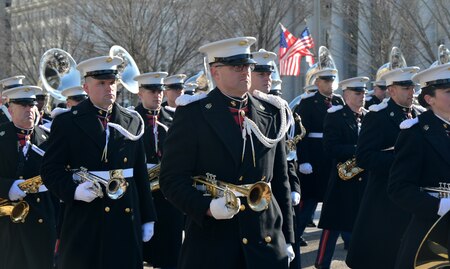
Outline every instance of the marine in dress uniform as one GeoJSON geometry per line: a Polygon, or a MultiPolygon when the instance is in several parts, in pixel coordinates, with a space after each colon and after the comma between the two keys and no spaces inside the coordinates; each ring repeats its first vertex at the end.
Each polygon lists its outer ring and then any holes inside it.
{"type": "Polygon", "coordinates": [[[177,74],[165,78],[164,82],[165,84],[165,88],[164,95],[166,98],[166,102],[162,102],[162,107],[172,116],[170,117],[174,117],[175,111],[177,106],[176,101],[177,98],[184,94],[184,80],[188,77],[184,74],[177,74]]]}
{"type": "Polygon", "coordinates": [[[261,49],[257,52],[253,52],[252,57],[256,62],[255,67],[251,74],[251,79],[252,83],[251,84],[250,93],[253,93],[253,91],[258,90],[264,93],[269,93],[272,85],[272,75],[275,70],[275,62],[274,62],[277,57],[275,53],[261,49]]]}
{"type": "Polygon", "coordinates": [[[187,215],[185,230],[185,237],[181,252],[178,268],[288,268],[288,257],[293,258],[292,244],[294,239],[292,223],[290,189],[287,175],[286,158],[284,140],[287,124],[285,115],[289,114],[275,97],[261,94],[260,98],[268,101],[260,100],[247,93],[250,87],[250,72],[255,62],[250,58],[250,46],[257,40],[252,37],[241,37],[214,42],[201,47],[200,51],[207,54],[212,76],[217,87],[206,96],[197,94],[191,103],[177,108],[176,116],[166,139],[161,169],[160,185],[165,197],[187,215]],[[208,174],[213,178],[237,185],[251,184],[263,180],[271,185],[272,197],[266,209],[258,212],[250,209],[246,199],[237,191],[237,208],[228,208],[224,197],[212,199],[193,187],[193,176],[204,176],[208,174]],[[247,127],[247,132],[243,131],[242,126],[247,127]]]}
{"type": "Polygon", "coordinates": [[[386,82],[383,80],[372,81],[373,87],[373,89],[368,96],[366,96],[365,108],[368,109],[372,105],[381,103],[387,96],[387,91],[386,82]]]}
{"type": "Polygon", "coordinates": [[[65,203],[64,221],[62,225],[60,241],[60,253],[58,264],[59,268],[143,268],[142,241],[150,240],[156,215],[153,205],[147,174],[142,136],[144,129],[143,121],[137,112],[126,109],[115,103],[117,84],[117,65],[123,61],[120,57],[103,56],[90,59],[79,63],[77,68],[85,78],[84,89],[90,97],[66,113],[58,115],[53,121],[49,145],[42,164],[41,173],[46,186],[61,200],[65,203]],[[96,192],[91,180],[80,183],[73,181],[80,178],[73,169],[84,167],[93,174],[109,182],[111,172],[122,172],[123,176],[128,184],[123,196],[117,199],[110,198],[102,185],[102,192],[96,192]]]}
{"type": "Polygon", "coordinates": [[[403,209],[411,213],[412,217],[404,231],[402,242],[397,257],[396,268],[403,269],[414,268],[414,259],[420,244],[427,232],[438,218],[450,210],[450,198],[439,199],[438,194],[420,190],[421,187],[439,187],[441,182],[450,183],[450,70],[450,64],[448,63],[427,69],[413,76],[413,81],[420,83],[422,88],[419,98],[421,104],[431,108],[414,119],[406,120],[399,125],[402,129],[395,145],[395,158],[390,173],[388,191],[391,199],[403,209]]]}
{"type": "Polygon", "coordinates": [[[303,96],[299,104],[294,110],[301,118],[306,131],[306,135],[297,145],[297,161],[299,165],[299,174],[302,190],[302,199],[300,203],[300,209],[297,215],[299,233],[302,235],[318,203],[322,201],[328,184],[331,167],[331,159],[324,151],[322,137],[323,139],[323,122],[328,109],[333,105],[343,105],[344,103],[341,96],[332,93],[332,84],[337,74],[337,69],[326,68],[322,70],[317,71],[315,84],[318,88],[317,92],[310,93],[303,96]]]}
{"type": "Polygon", "coordinates": [[[412,105],[412,100],[415,86],[410,77],[420,69],[417,67],[396,68],[386,73],[381,77],[386,81],[391,98],[377,105],[371,107],[364,119],[358,141],[356,155],[357,166],[366,170],[369,174],[367,185],[363,197],[357,219],[355,223],[346,262],[352,268],[393,268],[402,235],[410,218],[410,214],[402,209],[391,201],[387,193],[387,183],[389,176],[389,170],[394,159],[394,146],[400,131],[399,124],[405,119],[417,116],[420,112],[419,108],[412,105]]]}
{"type": "Polygon", "coordinates": [[[366,176],[364,172],[358,174],[349,179],[344,180],[339,177],[337,167],[338,163],[343,163],[355,157],[356,147],[358,136],[361,126],[361,122],[366,112],[364,108],[364,97],[366,90],[366,84],[370,79],[366,77],[356,77],[344,80],[338,83],[343,91],[343,95],[346,105],[340,105],[329,108],[324,120],[324,149],[333,158],[329,184],[326,192],[318,227],[323,229],[315,262],[316,268],[330,268],[332,258],[338,237],[343,232],[349,238],[353,227],[357,215],[360,203],[366,184],[366,176]]]}
{"type": "MultiPolygon", "coordinates": [[[[26,76],[18,75],[20,76],[15,76],[0,80],[0,86],[3,92],[4,91],[17,87],[22,86],[23,86],[23,82],[22,81],[25,77],[26,76]]],[[[11,117],[8,111],[7,97],[2,94],[0,94],[2,104],[0,106],[0,124],[4,123],[9,122],[11,121],[11,117]]]]}
{"type": "Polygon", "coordinates": [[[29,206],[29,212],[23,223],[13,223],[8,216],[0,218],[0,269],[14,269],[32,268],[40,269],[53,267],[53,252],[56,238],[55,215],[53,201],[51,195],[43,185],[40,186],[38,193],[26,193],[17,186],[25,180],[39,175],[40,166],[45,147],[47,136],[42,130],[36,127],[35,100],[35,93],[41,91],[40,87],[30,86],[21,86],[4,91],[3,94],[9,98],[10,102],[9,110],[13,121],[5,123],[0,126],[0,147],[2,151],[0,155],[0,197],[16,202],[20,200],[27,202],[29,206]]]}
{"type": "MultiPolygon", "coordinates": [[[[147,167],[151,168],[161,163],[164,141],[168,130],[173,120],[172,116],[164,109],[161,106],[163,96],[164,84],[164,79],[168,74],[165,72],[152,72],[139,75],[135,79],[139,84],[140,89],[139,94],[142,103],[135,107],[145,122],[145,131],[143,137],[147,161],[147,167]]],[[[154,235],[150,241],[144,244],[144,261],[146,261],[154,267],[163,268],[176,268],[179,254],[181,248],[184,219],[184,215],[168,201],[165,198],[159,189],[155,189],[152,194],[158,218],[158,220],[155,224],[155,231],[154,235]]]]}
{"type": "Polygon", "coordinates": [[[36,104],[36,106],[40,114],[40,124],[44,124],[48,122],[51,122],[52,120],[50,113],[47,111],[47,107],[49,99],[49,94],[46,92],[42,91],[36,95],[37,106],[36,104]]]}

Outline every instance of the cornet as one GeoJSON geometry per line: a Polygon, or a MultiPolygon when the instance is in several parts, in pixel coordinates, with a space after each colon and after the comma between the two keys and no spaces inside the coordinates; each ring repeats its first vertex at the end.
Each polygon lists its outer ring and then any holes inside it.
{"type": "Polygon", "coordinates": [[[161,165],[159,164],[156,165],[150,168],[148,168],[148,176],[150,183],[150,189],[152,192],[160,189],[159,180],[160,171],[161,165]]]}
{"type": "Polygon", "coordinates": [[[338,173],[339,177],[343,180],[348,180],[354,177],[360,173],[364,171],[365,170],[361,168],[356,165],[356,158],[352,158],[343,163],[338,163],[337,166],[338,173]]]}
{"type": "Polygon", "coordinates": [[[104,185],[106,189],[107,194],[109,198],[114,200],[119,199],[125,194],[128,184],[123,175],[123,171],[121,169],[113,170],[109,171],[110,176],[110,180],[104,179],[91,173],[84,167],[80,167],[80,169],[72,170],[73,173],[79,177],[79,179],[73,179],[76,183],[80,184],[88,181],[93,183],[93,191],[98,197],[103,198],[103,191],[100,184],[104,185]]]}
{"type": "Polygon", "coordinates": [[[6,216],[10,216],[11,221],[14,223],[23,223],[29,212],[29,205],[26,201],[12,202],[6,199],[0,198],[0,217],[6,216]]]}
{"type": "Polygon", "coordinates": [[[35,193],[39,192],[39,188],[43,183],[41,176],[38,175],[38,176],[33,177],[24,181],[24,182],[18,184],[18,187],[23,191],[26,193],[35,193]]]}
{"type": "Polygon", "coordinates": [[[226,201],[226,206],[231,209],[236,210],[238,209],[238,204],[236,195],[234,192],[241,194],[246,197],[249,207],[254,211],[259,212],[267,209],[271,200],[272,193],[269,185],[265,181],[260,181],[253,184],[241,185],[236,185],[222,181],[216,180],[214,175],[207,173],[206,176],[197,176],[193,177],[194,185],[196,188],[198,184],[202,184],[206,187],[205,191],[213,197],[225,197],[226,201]]]}

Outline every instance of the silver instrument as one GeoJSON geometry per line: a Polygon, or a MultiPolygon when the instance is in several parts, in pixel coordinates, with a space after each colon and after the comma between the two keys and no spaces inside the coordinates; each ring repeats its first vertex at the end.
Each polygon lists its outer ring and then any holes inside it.
{"type": "Polygon", "coordinates": [[[72,170],[73,173],[78,176],[74,181],[79,184],[86,182],[92,182],[94,186],[92,190],[98,197],[103,198],[103,191],[101,185],[105,186],[108,197],[115,200],[121,198],[125,194],[128,184],[123,175],[123,171],[121,169],[113,170],[109,171],[110,177],[109,181],[91,173],[84,167],[80,167],[80,169],[72,170]]]}
{"type": "Polygon", "coordinates": [[[134,81],[134,77],[141,74],[134,60],[131,56],[123,47],[117,45],[113,45],[110,49],[109,55],[112,57],[117,56],[123,59],[122,64],[118,66],[119,81],[122,86],[130,92],[134,94],[137,94],[139,90],[138,81],[134,81]]]}
{"type": "MultiPolygon", "coordinates": [[[[314,84],[316,79],[316,73],[321,70],[329,69],[333,69],[337,70],[335,63],[332,56],[328,49],[324,46],[319,47],[318,56],[318,61],[309,68],[305,76],[305,87],[314,84]]],[[[339,75],[337,71],[336,73],[336,77],[332,85],[333,90],[336,90],[338,88],[339,80],[339,75]]]]}

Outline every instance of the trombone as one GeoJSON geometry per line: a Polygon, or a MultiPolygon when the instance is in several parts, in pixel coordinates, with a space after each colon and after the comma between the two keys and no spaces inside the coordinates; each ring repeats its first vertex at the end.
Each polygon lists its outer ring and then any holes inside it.
{"type": "Polygon", "coordinates": [[[254,211],[259,212],[267,209],[271,200],[272,193],[269,184],[268,184],[262,180],[253,184],[241,185],[236,185],[222,181],[216,180],[214,175],[207,173],[206,176],[193,176],[194,186],[198,188],[197,184],[201,184],[205,186],[205,192],[215,198],[218,197],[225,197],[226,201],[226,206],[231,209],[236,210],[238,209],[238,205],[236,193],[246,197],[249,207],[254,211]]]}

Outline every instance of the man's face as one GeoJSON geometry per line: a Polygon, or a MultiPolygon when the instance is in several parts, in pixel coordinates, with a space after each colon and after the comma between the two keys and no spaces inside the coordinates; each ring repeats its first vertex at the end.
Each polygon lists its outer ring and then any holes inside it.
{"type": "MultiPolygon", "coordinates": [[[[435,96],[433,97],[425,95],[426,100],[431,106],[433,111],[438,114],[445,117],[450,117],[450,88],[447,88],[443,89],[436,89],[435,92],[435,96]]],[[[450,118],[447,118],[447,120],[450,120],[450,118]]]]}
{"type": "Polygon", "coordinates": [[[262,92],[267,93],[270,91],[272,83],[271,72],[251,72],[251,91],[256,90],[258,90],[262,92]]]}
{"type": "Polygon", "coordinates": [[[163,95],[163,94],[162,90],[151,90],[145,89],[141,87],[138,94],[144,107],[147,109],[159,109],[161,106],[163,95]]]}
{"type": "Polygon", "coordinates": [[[180,90],[179,89],[175,90],[175,89],[166,88],[165,92],[164,90],[164,95],[166,96],[168,105],[171,107],[176,107],[176,105],[175,100],[184,93],[184,89],[180,90]]]}
{"type": "Polygon", "coordinates": [[[11,118],[13,122],[17,127],[25,129],[29,129],[33,127],[36,117],[37,108],[34,104],[32,105],[27,105],[12,103],[9,104],[8,110],[11,115],[11,118]]]}
{"type": "Polygon", "coordinates": [[[413,101],[414,87],[415,86],[408,86],[392,85],[390,86],[389,87],[389,92],[392,99],[399,105],[405,107],[411,107],[413,101]]]}
{"type": "Polygon", "coordinates": [[[83,88],[88,95],[92,103],[98,107],[106,110],[110,108],[111,105],[115,102],[117,94],[117,84],[115,79],[109,79],[101,80],[95,79],[91,77],[87,77],[85,82],[83,88]]]}
{"type": "Polygon", "coordinates": [[[359,109],[364,106],[365,100],[365,93],[361,91],[344,90],[343,95],[345,102],[350,108],[355,109],[359,109]]]}
{"type": "Polygon", "coordinates": [[[243,95],[250,89],[251,83],[251,69],[253,69],[255,65],[246,64],[235,66],[231,66],[225,65],[218,63],[220,64],[214,64],[211,68],[211,72],[213,77],[216,84],[219,89],[227,94],[232,96],[239,97],[243,95]]]}
{"type": "Polygon", "coordinates": [[[45,105],[48,98],[46,95],[37,95],[36,98],[37,105],[36,105],[39,111],[43,111],[42,110],[45,105]]]}
{"type": "Polygon", "coordinates": [[[380,100],[382,100],[387,97],[387,92],[386,88],[383,89],[378,86],[374,86],[374,95],[380,100]]]}
{"type": "Polygon", "coordinates": [[[333,91],[332,87],[334,80],[335,79],[324,79],[319,77],[319,78],[316,79],[315,83],[318,88],[318,90],[322,95],[329,96],[331,95],[333,91]]]}

